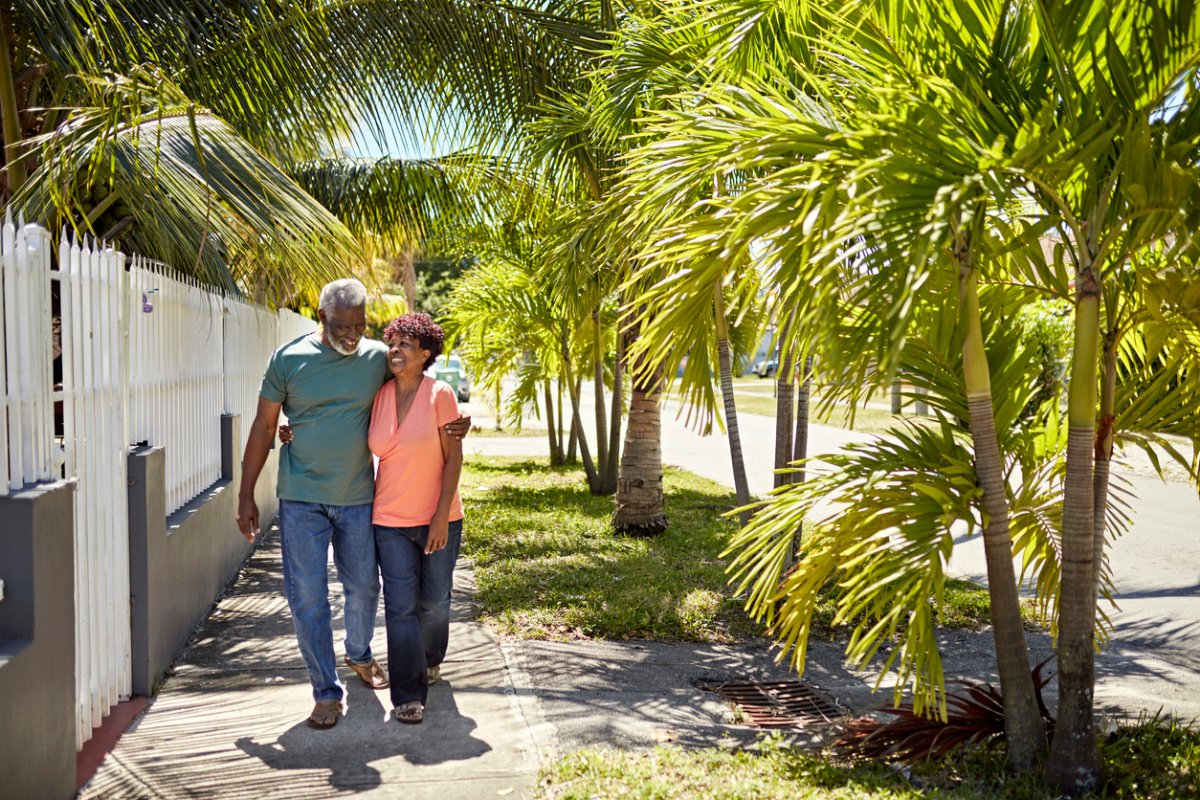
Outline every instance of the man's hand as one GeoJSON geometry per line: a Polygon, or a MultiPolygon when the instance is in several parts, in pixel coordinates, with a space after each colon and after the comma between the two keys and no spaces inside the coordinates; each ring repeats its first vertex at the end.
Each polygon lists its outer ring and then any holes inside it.
{"type": "Polygon", "coordinates": [[[294,434],[290,424],[285,423],[278,426],[278,436],[280,443],[285,445],[291,442],[294,438],[294,434]]]}
{"type": "Polygon", "coordinates": [[[444,427],[448,435],[454,438],[463,439],[467,435],[471,428],[471,417],[466,417],[460,416],[459,418],[448,423],[444,427]]]}
{"type": "Polygon", "coordinates": [[[259,510],[254,499],[250,498],[239,498],[239,504],[235,518],[240,532],[248,541],[253,542],[260,530],[259,519],[259,510]]]}

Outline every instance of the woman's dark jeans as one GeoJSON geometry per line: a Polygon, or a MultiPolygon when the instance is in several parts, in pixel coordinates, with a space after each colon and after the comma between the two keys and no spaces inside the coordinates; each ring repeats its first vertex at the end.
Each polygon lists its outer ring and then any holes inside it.
{"type": "Polygon", "coordinates": [[[453,573],[461,542],[462,520],[449,522],[449,535],[446,547],[427,556],[424,551],[429,532],[429,525],[399,528],[374,525],[374,531],[383,583],[391,700],[395,708],[410,700],[427,701],[427,668],[441,664],[447,650],[453,573]]]}

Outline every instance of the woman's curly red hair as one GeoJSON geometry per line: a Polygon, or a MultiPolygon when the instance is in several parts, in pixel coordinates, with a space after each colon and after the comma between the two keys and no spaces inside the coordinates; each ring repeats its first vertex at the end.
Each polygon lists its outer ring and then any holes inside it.
{"type": "Polygon", "coordinates": [[[430,355],[422,369],[428,369],[442,352],[444,339],[444,331],[428,314],[417,312],[410,312],[395,319],[386,326],[383,333],[384,342],[390,342],[395,337],[405,337],[418,340],[421,348],[429,351],[430,355]]]}

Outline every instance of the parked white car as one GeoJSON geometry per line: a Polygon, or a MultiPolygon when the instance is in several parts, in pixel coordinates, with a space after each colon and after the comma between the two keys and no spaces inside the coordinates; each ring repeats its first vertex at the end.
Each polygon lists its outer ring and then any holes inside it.
{"type": "Polygon", "coordinates": [[[442,355],[437,357],[436,361],[425,372],[429,376],[447,383],[454,389],[459,402],[469,402],[471,394],[471,381],[458,355],[442,355]]]}

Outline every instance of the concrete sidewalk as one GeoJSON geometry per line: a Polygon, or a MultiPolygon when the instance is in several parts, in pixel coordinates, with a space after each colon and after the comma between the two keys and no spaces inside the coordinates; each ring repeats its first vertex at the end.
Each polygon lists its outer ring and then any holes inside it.
{"type": "MultiPolygon", "coordinates": [[[[339,669],[347,688],[348,711],[333,730],[315,731],[304,723],[313,702],[283,594],[278,528],[271,529],[236,582],[196,634],[149,710],[127,731],[82,792],[82,798],[323,798],[349,795],[438,799],[531,796],[539,765],[535,726],[515,688],[500,642],[485,627],[469,622],[472,578],[469,566],[459,571],[451,636],[452,652],[444,667],[444,680],[431,687],[425,723],[415,727],[394,722],[387,691],[372,692],[346,669],[339,669]]],[[[381,608],[374,644],[381,661],[386,651],[381,608]]],[[[340,586],[333,585],[335,623],[340,629],[340,586]]],[[[334,634],[340,652],[341,631],[334,634]]]]}
{"type": "MultiPolygon", "coordinates": [[[[644,749],[665,742],[729,747],[750,742],[762,732],[740,723],[710,685],[746,680],[785,680],[795,677],[774,661],[774,649],[764,640],[728,645],[639,641],[550,642],[503,640],[474,620],[472,568],[464,559],[457,568],[450,649],[440,682],[431,687],[424,724],[405,726],[392,720],[387,692],[371,692],[344,668],[349,710],[332,731],[314,731],[304,723],[313,703],[283,595],[278,530],[270,530],[233,585],[195,635],[149,709],[125,732],[81,794],[81,798],[326,798],[344,796],[453,800],[538,797],[537,770],[562,754],[591,744],[644,749]]],[[[842,666],[840,645],[811,641],[806,680],[840,708],[858,710],[887,703],[889,695],[870,693],[872,676],[854,673],[842,666]]],[[[990,674],[990,635],[957,634],[945,646],[959,655],[954,666],[975,678],[990,674]]],[[[822,741],[832,729],[819,723],[797,737],[801,740],[822,741]]],[[[340,592],[329,568],[335,605],[335,641],[340,644],[340,592]]],[[[377,657],[386,660],[382,612],[374,641],[377,657]]]]}
{"type": "MultiPolygon", "coordinates": [[[[450,648],[440,681],[431,687],[424,724],[410,727],[393,721],[387,691],[371,692],[346,669],[340,670],[347,687],[348,711],[332,731],[314,731],[304,723],[313,702],[283,594],[278,530],[270,530],[233,585],[198,631],[147,711],[124,734],[79,796],[84,798],[326,798],[346,795],[446,800],[536,796],[538,768],[565,751],[592,744],[647,748],[659,743],[730,745],[754,739],[758,732],[734,722],[730,709],[704,683],[740,680],[783,680],[789,677],[764,641],[733,646],[646,642],[504,642],[474,620],[471,564],[461,560],[457,571],[450,648]]],[[[864,680],[841,668],[838,649],[815,642],[811,673],[843,706],[870,701],[864,680]]],[[[340,648],[340,592],[330,568],[335,619],[335,640],[340,648]]],[[[386,660],[382,609],[374,643],[378,658],[386,660]]]]}

